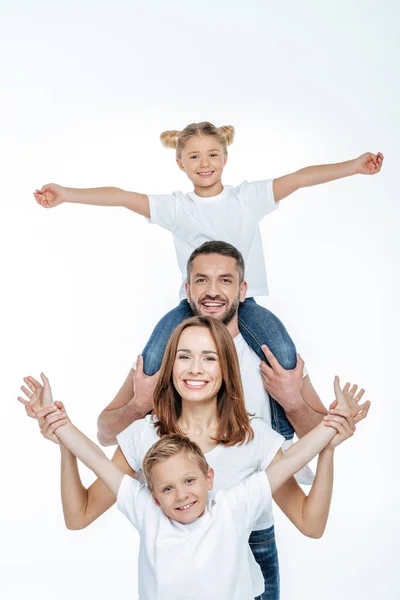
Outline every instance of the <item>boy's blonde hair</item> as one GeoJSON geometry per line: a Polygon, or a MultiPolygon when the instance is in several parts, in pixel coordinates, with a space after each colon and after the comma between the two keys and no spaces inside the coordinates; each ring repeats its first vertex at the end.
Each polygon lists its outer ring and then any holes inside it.
{"type": "Polygon", "coordinates": [[[207,475],[209,466],[203,453],[198,445],[185,436],[175,434],[164,436],[149,449],[144,458],[142,468],[149,489],[152,493],[154,490],[151,474],[155,465],[162,461],[181,453],[186,453],[190,458],[196,462],[205,476],[207,475]]]}
{"type": "Polygon", "coordinates": [[[200,123],[194,123],[190,124],[181,131],[173,130],[163,132],[160,136],[161,141],[164,146],[168,148],[172,148],[176,149],[176,155],[177,159],[180,159],[182,150],[189,139],[195,136],[212,136],[216,137],[223,148],[225,155],[227,152],[227,146],[233,143],[235,132],[234,128],[231,126],[223,126],[218,128],[209,122],[202,122],[200,123]]]}

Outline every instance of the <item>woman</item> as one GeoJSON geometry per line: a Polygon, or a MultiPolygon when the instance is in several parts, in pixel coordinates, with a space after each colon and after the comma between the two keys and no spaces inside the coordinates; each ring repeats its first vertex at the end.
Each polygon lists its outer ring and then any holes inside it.
{"type": "MultiPolygon", "coordinates": [[[[168,344],[154,396],[154,416],[135,422],[118,436],[119,446],[112,460],[127,474],[133,475],[140,470],[145,453],[163,434],[184,433],[199,445],[215,474],[214,492],[230,487],[256,471],[264,470],[279,453],[284,439],[259,419],[251,419],[245,409],[236,350],[231,337],[224,325],[211,318],[194,317],[181,324],[175,331],[168,344]]],[[[321,537],[326,524],[332,490],[333,470],[333,447],[331,443],[320,455],[314,483],[308,498],[293,479],[283,486],[274,497],[280,507],[302,533],[312,537],[321,537]]],[[[61,444],[62,468],[62,498],[65,521],[68,528],[79,529],[87,526],[114,503],[115,498],[99,479],[87,489],[81,484],[76,457],[61,444]]],[[[41,430],[44,436],[57,442],[55,432],[66,417],[62,410],[47,408],[38,415],[45,418],[41,423],[41,430]]],[[[262,569],[266,583],[265,598],[279,598],[279,581],[278,577],[276,546],[274,555],[262,569]],[[275,574],[269,578],[269,570],[275,574]]],[[[333,424],[343,440],[352,435],[354,428],[352,416],[334,410],[325,418],[326,424],[333,424]]],[[[365,417],[370,403],[365,403],[362,414],[358,405],[361,393],[354,400],[355,422],[365,417]]],[[[272,515],[268,511],[255,526],[256,531],[271,527],[272,515]]],[[[40,384],[32,378],[26,378],[30,390],[22,388],[29,398],[40,384]]]]}

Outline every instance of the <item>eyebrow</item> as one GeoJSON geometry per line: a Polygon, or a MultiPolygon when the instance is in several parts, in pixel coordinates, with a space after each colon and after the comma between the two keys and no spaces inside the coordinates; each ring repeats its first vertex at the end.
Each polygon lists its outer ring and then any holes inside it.
{"type": "MultiPolygon", "coordinates": [[[[234,274],[230,273],[225,273],[218,275],[218,277],[234,277],[234,274]]],[[[207,278],[208,276],[208,275],[201,273],[198,272],[198,273],[193,274],[193,277],[202,277],[207,278]]]]}
{"type": "MultiPolygon", "coordinates": [[[[222,150],[220,149],[217,148],[208,150],[210,152],[219,152],[222,150]]],[[[197,153],[201,151],[198,150],[194,150],[190,151],[187,151],[187,154],[197,153]]]]}
{"type": "MultiPolygon", "coordinates": [[[[203,355],[206,354],[213,354],[217,355],[217,352],[209,350],[205,350],[201,352],[203,355]]],[[[189,349],[178,349],[177,352],[183,352],[190,353],[193,352],[189,349]]]]}

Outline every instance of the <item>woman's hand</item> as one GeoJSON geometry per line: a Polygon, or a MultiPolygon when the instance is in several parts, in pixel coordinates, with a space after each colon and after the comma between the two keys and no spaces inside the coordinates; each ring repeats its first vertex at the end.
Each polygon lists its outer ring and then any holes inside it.
{"type": "Polygon", "coordinates": [[[36,190],[33,194],[36,200],[42,207],[47,208],[51,208],[57,206],[66,201],[67,197],[67,189],[59,185],[51,183],[43,186],[40,190],[36,190]]]}
{"type": "Polygon", "coordinates": [[[341,390],[339,380],[336,376],[334,385],[336,399],[330,404],[329,413],[323,418],[324,425],[332,427],[337,430],[337,434],[326,448],[333,449],[353,435],[356,429],[355,425],[367,416],[371,404],[369,400],[360,405],[360,402],[366,390],[362,389],[357,393],[358,387],[355,383],[352,387],[348,382],[341,390]]]}

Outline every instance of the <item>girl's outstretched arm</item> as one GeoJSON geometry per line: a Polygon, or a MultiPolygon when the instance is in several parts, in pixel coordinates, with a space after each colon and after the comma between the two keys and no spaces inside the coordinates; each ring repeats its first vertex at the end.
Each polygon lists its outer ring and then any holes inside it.
{"type": "Polygon", "coordinates": [[[114,187],[108,187],[81,189],[65,187],[51,183],[43,186],[41,189],[34,192],[34,196],[39,205],[45,208],[51,208],[59,205],[63,203],[72,203],[101,206],[117,206],[124,207],[150,219],[150,210],[148,196],[134,192],[130,192],[114,187]]]}
{"type": "MultiPolygon", "coordinates": [[[[293,475],[326,447],[336,436],[340,436],[340,431],[338,434],[338,422],[329,415],[323,419],[327,419],[328,426],[325,426],[324,422],[320,424],[308,433],[286,451],[280,459],[266,469],[271,488],[273,494],[293,475]]],[[[355,408],[346,385],[341,391],[339,377],[335,377],[334,383],[335,397],[337,402],[336,411],[344,411],[356,419],[360,420],[360,407],[355,408]]],[[[369,408],[369,401],[363,406],[369,408]]]]}
{"type": "Polygon", "coordinates": [[[329,182],[335,180],[357,174],[373,175],[378,173],[381,169],[384,157],[380,152],[373,154],[368,152],[355,159],[339,163],[306,167],[293,173],[274,179],[273,185],[274,196],[276,203],[301,188],[329,182]]]}

